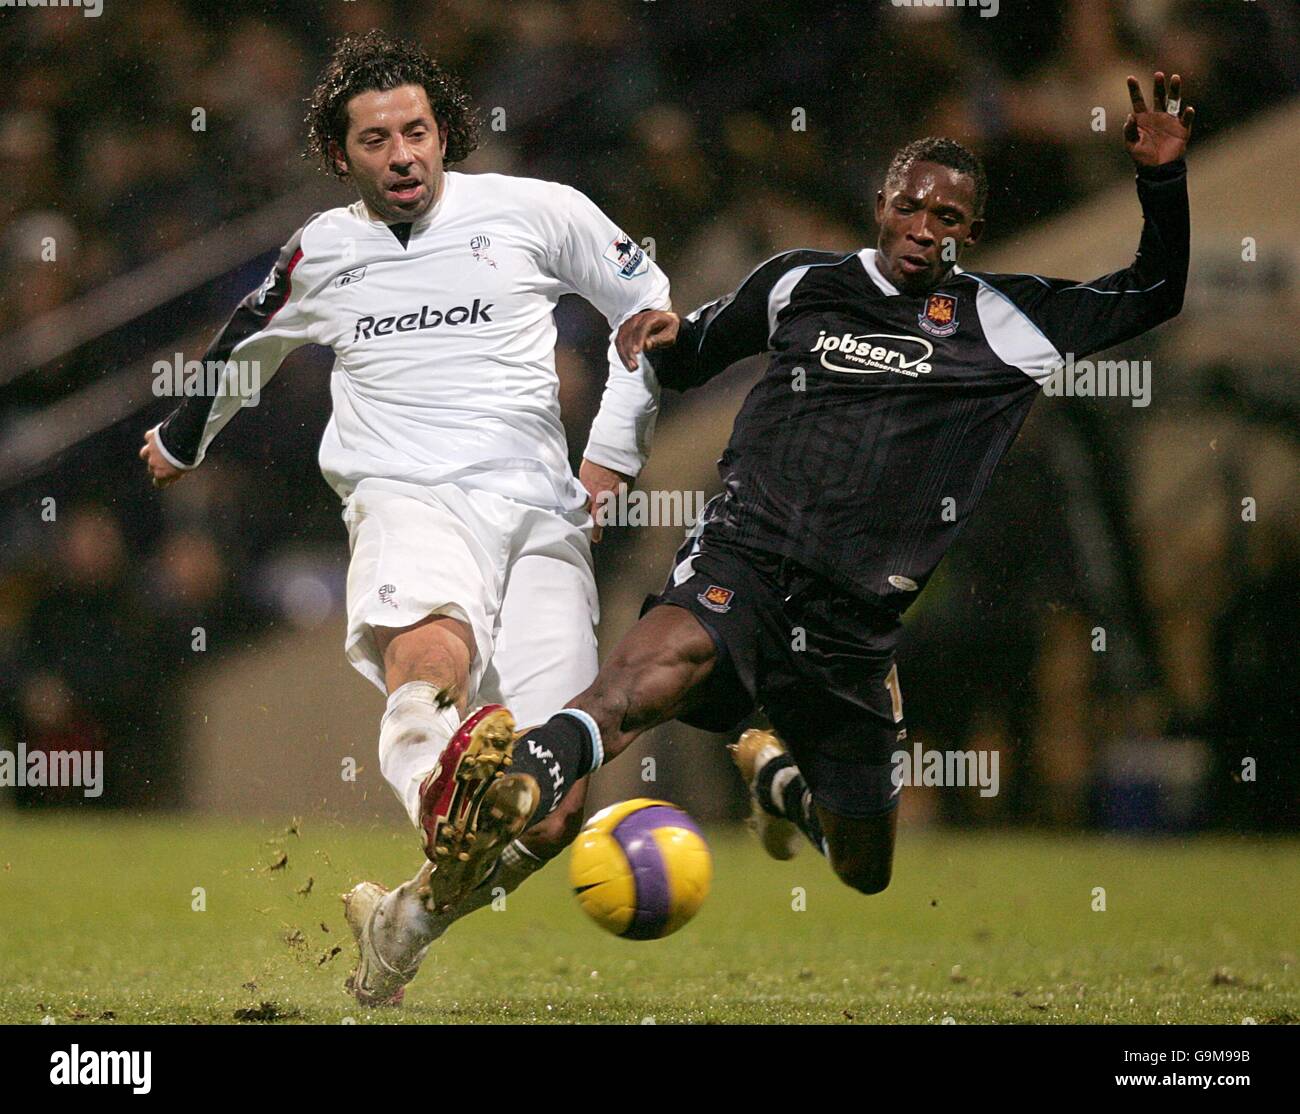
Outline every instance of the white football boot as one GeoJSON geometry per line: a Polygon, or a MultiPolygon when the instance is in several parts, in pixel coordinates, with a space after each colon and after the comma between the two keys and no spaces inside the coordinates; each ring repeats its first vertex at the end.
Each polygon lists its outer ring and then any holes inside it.
{"type": "Polygon", "coordinates": [[[792,821],[769,813],[759,801],[756,790],[758,775],[769,761],[786,753],[785,747],[774,733],[760,729],[749,729],[743,733],[737,742],[728,746],[733,758],[751,793],[751,814],[747,825],[756,835],[769,856],[782,861],[791,859],[797,854],[802,842],[802,833],[792,821]]]}
{"type": "Polygon", "coordinates": [[[376,914],[383,915],[380,906],[388,891],[374,882],[362,882],[344,895],[345,917],[356,939],[359,953],[358,963],[345,982],[345,988],[363,1005],[373,1007],[401,1005],[406,985],[415,977],[424,953],[425,947],[413,948],[413,954],[387,957],[380,954],[374,936],[376,914]]]}

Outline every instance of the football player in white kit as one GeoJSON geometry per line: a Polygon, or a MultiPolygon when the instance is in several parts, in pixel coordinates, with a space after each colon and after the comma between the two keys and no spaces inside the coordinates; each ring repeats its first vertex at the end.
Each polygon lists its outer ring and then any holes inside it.
{"type": "Polygon", "coordinates": [[[579,293],[604,313],[613,330],[638,311],[669,307],[669,283],[651,259],[583,194],[565,185],[497,174],[466,175],[445,170],[476,146],[475,115],[458,82],[418,47],[372,32],[340,40],[315,90],[308,119],[312,150],[361,196],[354,204],[315,215],[290,239],[263,285],[243,300],[204,356],[225,366],[214,396],[188,398],[146,437],[140,453],[156,486],[165,486],[200,465],[212,440],[293,349],[310,342],[333,348],[332,405],[318,458],[326,479],[341,498],[350,540],[346,652],[351,664],[389,696],[379,732],[380,769],[423,834],[427,861],[413,879],[390,892],[365,881],[344,898],[361,959],[347,986],[365,1004],[397,1004],[430,944],[453,920],[487,903],[498,886],[509,892],[571,840],[581,822],[586,773],[600,765],[602,749],[594,723],[575,710],[571,722],[584,776],[567,785],[551,753],[515,744],[515,725],[542,721],[595,678],[598,605],[590,548],[593,502],[636,476],[647,458],[659,391],[648,363],[629,373],[610,344],[608,380],[577,480],[571,470],[558,406],[553,309],[562,293],[579,293]],[[545,819],[524,831],[534,810],[545,819]]]}

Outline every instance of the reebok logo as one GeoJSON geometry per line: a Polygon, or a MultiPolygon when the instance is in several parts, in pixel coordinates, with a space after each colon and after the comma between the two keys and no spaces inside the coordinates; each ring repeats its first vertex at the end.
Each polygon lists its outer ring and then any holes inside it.
{"type": "Polygon", "coordinates": [[[471,306],[457,306],[444,311],[426,305],[419,311],[379,318],[365,316],[357,319],[354,330],[354,342],[364,339],[433,328],[445,325],[454,326],[483,322],[492,323],[490,312],[494,307],[493,303],[484,304],[477,297],[471,306]]]}

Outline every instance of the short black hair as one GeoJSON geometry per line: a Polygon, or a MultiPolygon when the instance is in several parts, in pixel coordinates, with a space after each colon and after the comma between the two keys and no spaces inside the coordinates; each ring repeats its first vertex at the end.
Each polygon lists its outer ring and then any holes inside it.
{"type": "Polygon", "coordinates": [[[382,31],[374,30],[361,34],[349,34],[336,41],[329,60],[312,93],[307,117],[308,139],[306,157],[319,160],[324,167],[344,179],[328,152],[331,140],[343,148],[348,126],[347,103],[356,95],[373,90],[383,92],[408,84],[423,86],[439,127],[447,129],[447,148],[443,164],[453,164],[464,160],[478,145],[478,116],[458,77],[441,67],[420,45],[390,37],[382,31]]]}
{"type": "Polygon", "coordinates": [[[918,162],[930,162],[945,166],[957,172],[971,177],[975,185],[974,218],[983,217],[988,195],[988,180],[983,164],[976,155],[957,141],[943,137],[927,137],[912,142],[898,150],[891,160],[885,179],[886,188],[899,187],[912,166],[918,162]]]}

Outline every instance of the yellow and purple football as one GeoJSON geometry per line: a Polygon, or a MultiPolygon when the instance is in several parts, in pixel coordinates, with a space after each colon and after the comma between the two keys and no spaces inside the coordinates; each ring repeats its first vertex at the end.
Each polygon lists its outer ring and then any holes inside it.
{"type": "Polygon", "coordinates": [[[688,814],[668,802],[642,798],[617,803],[593,815],[585,824],[572,850],[569,877],[580,906],[595,922],[608,931],[628,939],[643,940],[662,938],[678,930],[696,914],[708,893],[712,875],[711,852],[697,824],[688,814]]]}

